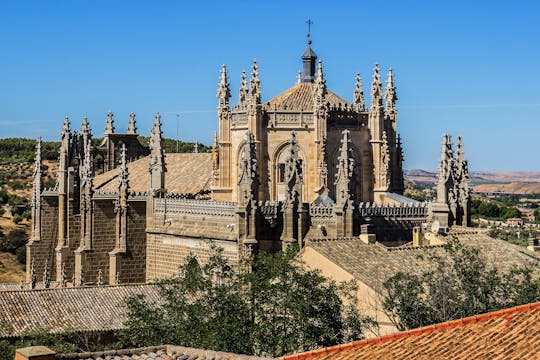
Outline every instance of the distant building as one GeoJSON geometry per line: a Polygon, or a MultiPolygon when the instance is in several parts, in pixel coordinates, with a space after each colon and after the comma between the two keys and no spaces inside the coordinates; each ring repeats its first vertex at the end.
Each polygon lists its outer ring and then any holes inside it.
{"type": "Polygon", "coordinates": [[[514,227],[522,227],[524,223],[524,220],[521,218],[510,218],[506,220],[506,224],[509,226],[514,227]]]}

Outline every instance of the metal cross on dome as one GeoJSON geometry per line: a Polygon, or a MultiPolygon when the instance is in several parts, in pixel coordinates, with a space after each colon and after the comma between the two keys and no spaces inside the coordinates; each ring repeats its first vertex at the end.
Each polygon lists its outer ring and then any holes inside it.
{"type": "Polygon", "coordinates": [[[311,26],[313,23],[314,22],[310,19],[309,18],[306,22],[306,23],[308,26],[308,33],[307,35],[309,41],[310,38],[310,34],[311,26]]]}

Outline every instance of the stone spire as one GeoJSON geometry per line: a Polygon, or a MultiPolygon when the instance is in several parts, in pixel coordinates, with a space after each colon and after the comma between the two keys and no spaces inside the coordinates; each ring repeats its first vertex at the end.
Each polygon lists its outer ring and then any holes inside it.
{"type": "Polygon", "coordinates": [[[451,140],[451,136],[446,133],[443,136],[443,141],[441,150],[441,154],[439,162],[437,185],[437,202],[442,203],[448,203],[448,192],[451,187],[453,187],[453,172],[454,162],[452,145],[451,140]]]}
{"type": "Polygon", "coordinates": [[[107,114],[106,126],[105,130],[105,134],[111,134],[115,131],[113,115],[112,111],[109,110],[107,114]]]}
{"type": "Polygon", "coordinates": [[[247,78],[245,70],[242,71],[241,80],[241,84],[239,92],[239,103],[241,104],[246,102],[247,101],[248,91],[247,82],[247,78]]]}
{"type": "Polygon", "coordinates": [[[327,179],[326,144],[328,108],[326,98],[327,92],[326,81],[324,77],[323,65],[321,61],[319,61],[313,89],[313,96],[315,131],[315,140],[317,148],[317,159],[318,181],[318,187],[327,187],[327,179]]]}
{"type": "Polygon", "coordinates": [[[314,94],[314,105],[316,110],[320,110],[326,106],[325,102],[325,98],[327,94],[326,79],[325,81],[323,68],[322,61],[319,60],[317,68],[317,71],[315,79],[314,94]]]}
{"type": "Polygon", "coordinates": [[[359,73],[356,74],[355,84],[355,88],[353,96],[353,102],[354,110],[358,112],[364,111],[366,110],[365,105],[363,88],[362,87],[361,78],[359,73]]]}
{"type": "Polygon", "coordinates": [[[193,152],[195,153],[199,153],[199,144],[197,140],[194,145],[194,149],[193,152]]]}
{"type": "Polygon", "coordinates": [[[352,182],[354,171],[355,162],[352,154],[350,134],[349,130],[343,130],[342,133],[343,137],[341,143],[340,153],[338,159],[337,169],[335,182],[336,188],[336,206],[341,208],[347,205],[349,200],[351,200],[351,196],[353,191],[353,186],[352,182]]]}
{"type": "Polygon", "coordinates": [[[224,111],[229,111],[229,100],[231,96],[230,88],[228,80],[226,64],[223,64],[221,70],[220,82],[218,89],[217,96],[219,100],[218,107],[218,112],[220,113],[224,111]]]}
{"type": "Polygon", "coordinates": [[[260,104],[261,102],[261,93],[259,75],[258,70],[258,66],[255,58],[253,61],[251,76],[250,80],[249,95],[250,100],[252,104],[260,104]]]}
{"type": "Polygon", "coordinates": [[[391,68],[390,68],[388,72],[386,86],[385,98],[386,102],[386,112],[392,114],[396,112],[396,108],[397,94],[395,84],[394,85],[393,72],[391,68]]]}
{"type": "Polygon", "coordinates": [[[404,155],[401,137],[398,133],[396,144],[396,165],[395,169],[396,173],[394,179],[395,177],[395,185],[394,183],[392,191],[399,194],[403,194],[404,190],[404,182],[403,169],[404,155]]]}
{"type": "Polygon", "coordinates": [[[130,118],[129,120],[127,133],[130,134],[137,134],[137,130],[135,117],[135,113],[133,112],[131,112],[129,116],[130,118]]]}
{"type": "Polygon", "coordinates": [[[69,119],[66,115],[61,133],[61,142],[57,180],[58,188],[58,199],[59,203],[58,208],[58,246],[65,246],[67,239],[67,220],[68,202],[67,198],[68,186],[68,171],[70,159],[70,152],[71,132],[69,119]]]}
{"type": "Polygon", "coordinates": [[[29,280],[31,289],[34,289],[36,285],[37,281],[37,276],[35,266],[35,262],[33,257],[30,264],[28,279],[29,280]]]}
{"type": "Polygon", "coordinates": [[[471,195],[469,174],[468,167],[468,162],[465,158],[463,146],[462,138],[459,134],[458,138],[457,151],[457,158],[455,162],[455,172],[456,170],[455,180],[457,183],[458,199],[460,211],[459,212],[458,225],[470,226],[471,222],[471,216],[470,212],[471,204],[471,195]]]}
{"type": "Polygon", "coordinates": [[[31,240],[35,241],[39,241],[41,238],[41,201],[42,179],[42,173],[41,169],[42,167],[41,148],[42,142],[41,137],[38,137],[36,144],[36,153],[33,172],[33,178],[32,199],[31,203],[32,207],[32,235],[31,240]]]}
{"type": "Polygon", "coordinates": [[[46,259],[45,262],[42,281],[44,285],[44,288],[49,288],[51,280],[50,276],[50,272],[48,263],[48,259],[46,259]]]}
{"type": "Polygon", "coordinates": [[[92,133],[91,128],[88,121],[87,117],[83,117],[82,120],[80,133],[82,136],[84,142],[86,143],[87,139],[92,137],[92,133]]]}
{"type": "Polygon", "coordinates": [[[241,153],[240,164],[240,174],[238,182],[238,202],[245,205],[249,203],[253,200],[256,200],[258,196],[258,187],[259,183],[257,173],[257,167],[256,146],[253,134],[249,130],[246,133],[246,141],[241,153]]]}
{"type": "Polygon", "coordinates": [[[380,64],[376,63],[374,68],[373,79],[371,89],[371,107],[372,111],[377,111],[382,105],[382,84],[380,78],[380,72],[379,65],[380,64]]]}
{"type": "Polygon", "coordinates": [[[151,132],[149,143],[150,152],[149,161],[149,169],[151,176],[150,185],[150,189],[154,191],[164,189],[165,183],[165,175],[166,169],[165,165],[164,152],[162,141],[161,116],[158,112],[155,116],[155,120],[153,128],[151,132]]]}

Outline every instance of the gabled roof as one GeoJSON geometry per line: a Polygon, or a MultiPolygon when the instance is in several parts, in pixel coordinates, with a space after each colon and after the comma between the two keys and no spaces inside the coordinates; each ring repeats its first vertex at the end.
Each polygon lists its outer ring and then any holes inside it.
{"type": "Polygon", "coordinates": [[[122,328],[125,315],[124,300],[128,297],[136,295],[143,295],[150,301],[156,302],[160,299],[157,286],[149,284],[128,285],[83,287],[10,291],[0,291],[0,337],[11,337],[21,335],[24,331],[39,327],[49,328],[52,333],[58,333],[69,329],[83,332],[116,330],[122,328]]]}
{"type": "MultiPolygon", "coordinates": [[[[349,273],[356,279],[364,283],[380,294],[383,290],[383,283],[389,277],[400,271],[415,273],[421,268],[423,260],[418,255],[437,254],[444,255],[444,251],[441,246],[427,246],[413,247],[409,245],[391,248],[382,245],[378,243],[368,244],[357,238],[341,238],[339,239],[313,239],[306,242],[306,247],[310,247],[349,273]]],[[[540,258],[535,254],[520,246],[514,245],[502,240],[492,238],[483,232],[469,231],[449,236],[454,236],[465,245],[476,247],[486,259],[489,265],[495,266],[504,271],[513,265],[529,265],[537,267],[540,263],[540,258]]]]}
{"type": "Polygon", "coordinates": [[[442,359],[446,360],[493,359],[517,360],[522,359],[540,359],[540,303],[534,303],[508,309],[446,322],[381,337],[368,339],[283,357],[282,360],[307,359],[363,359],[370,360],[385,359],[402,360],[407,359],[424,360],[442,359]]]}
{"type": "MultiPolygon", "coordinates": [[[[271,112],[275,105],[278,109],[297,110],[302,110],[308,112],[313,112],[313,91],[314,83],[298,83],[265,103],[266,110],[271,112]]],[[[345,100],[331,91],[327,89],[326,100],[331,106],[350,106],[350,104],[345,100]]]]}
{"type": "MultiPolygon", "coordinates": [[[[169,153],[165,155],[166,170],[165,177],[165,187],[169,193],[188,194],[196,194],[204,190],[209,190],[209,183],[212,171],[211,157],[211,153],[169,153]]],[[[137,192],[143,192],[148,191],[150,182],[149,163],[149,157],[144,157],[128,164],[129,182],[130,190],[137,192]]],[[[118,178],[119,168],[118,168],[96,176],[94,180],[94,185],[95,189],[106,190],[117,190],[118,186],[118,178]]]]}

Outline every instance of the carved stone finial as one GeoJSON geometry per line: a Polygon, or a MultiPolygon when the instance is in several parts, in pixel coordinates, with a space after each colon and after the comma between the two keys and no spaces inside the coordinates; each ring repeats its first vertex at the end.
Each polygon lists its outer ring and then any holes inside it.
{"type": "Polygon", "coordinates": [[[80,134],[82,135],[83,139],[87,139],[92,137],[92,133],[91,128],[88,121],[87,117],[83,117],[82,120],[80,134]]]}
{"type": "Polygon", "coordinates": [[[441,154],[439,162],[438,174],[437,187],[437,203],[448,203],[448,195],[449,189],[453,187],[454,158],[452,146],[451,138],[449,134],[445,133],[443,136],[443,141],[441,150],[441,154]]]}
{"type": "Polygon", "coordinates": [[[113,112],[109,110],[107,114],[106,126],[105,130],[105,134],[110,134],[114,133],[115,130],[114,125],[113,112]]]}
{"type": "Polygon", "coordinates": [[[318,117],[326,117],[327,110],[327,105],[325,100],[327,93],[326,81],[324,77],[324,74],[322,61],[319,60],[318,64],[317,69],[313,91],[314,106],[314,110],[318,117]]]}
{"type": "Polygon", "coordinates": [[[194,151],[192,152],[196,153],[199,153],[199,144],[197,140],[194,145],[194,151]]]}
{"type": "MultiPolygon", "coordinates": [[[[150,153],[149,162],[149,166],[150,172],[162,172],[166,171],[165,167],[164,154],[162,134],[161,125],[161,115],[158,113],[156,113],[155,118],[154,125],[151,132],[149,143],[150,153]]],[[[158,188],[162,188],[163,185],[158,188]]]]}
{"type": "Polygon", "coordinates": [[[69,134],[69,135],[71,134],[70,125],[70,121],[68,116],[65,116],[62,130],[61,135],[62,139],[65,135],[69,134]]]}
{"type": "Polygon", "coordinates": [[[137,129],[136,124],[135,113],[133,112],[131,112],[129,116],[130,118],[129,120],[127,133],[130,134],[137,134],[137,129]]]}
{"type": "Polygon", "coordinates": [[[300,71],[298,71],[296,79],[296,84],[300,84],[302,81],[302,72],[300,71]]]}
{"type": "Polygon", "coordinates": [[[120,284],[120,272],[118,272],[116,273],[115,284],[118,285],[120,284]]]}
{"type": "Polygon", "coordinates": [[[371,89],[371,105],[372,109],[377,108],[382,105],[382,84],[380,78],[380,72],[379,65],[377,62],[374,67],[373,79],[371,89]]]}
{"type": "Polygon", "coordinates": [[[225,64],[223,64],[221,69],[220,82],[218,88],[217,96],[219,100],[218,107],[221,111],[229,111],[229,100],[231,96],[227,73],[227,69],[225,64]]]}
{"type": "Polygon", "coordinates": [[[247,80],[247,76],[245,70],[242,71],[241,80],[241,84],[239,92],[239,103],[245,103],[247,100],[248,93],[247,80]]]}
{"type": "Polygon", "coordinates": [[[257,62],[255,58],[253,61],[250,81],[249,94],[249,98],[252,104],[260,104],[261,102],[261,92],[259,75],[257,62]]]}
{"type": "Polygon", "coordinates": [[[365,107],[364,94],[362,86],[360,74],[358,72],[356,75],[355,84],[355,88],[353,96],[353,102],[354,110],[359,112],[362,111],[366,111],[365,107]]]}
{"type": "Polygon", "coordinates": [[[394,83],[393,72],[391,68],[390,68],[388,72],[386,86],[385,98],[386,102],[386,109],[387,113],[392,113],[396,111],[396,101],[398,100],[397,95],[396,88],[394,83]]]}

